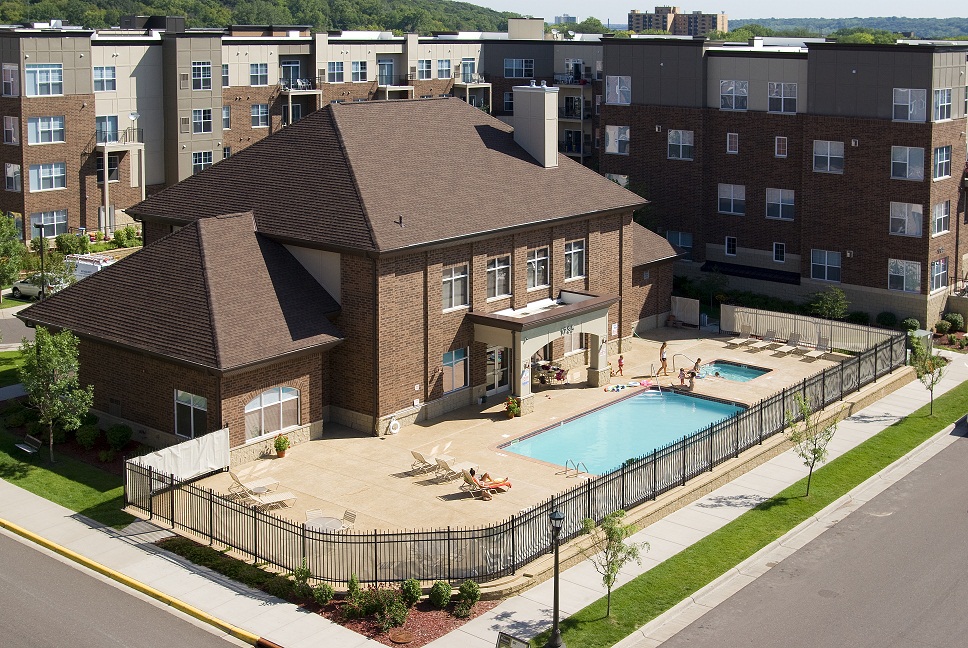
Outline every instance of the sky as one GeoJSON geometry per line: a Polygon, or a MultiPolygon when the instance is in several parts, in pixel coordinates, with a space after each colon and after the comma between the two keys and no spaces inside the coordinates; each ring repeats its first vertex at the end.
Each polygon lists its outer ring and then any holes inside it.
{"type": "MultiPolygon", "coordinates": [[[[739,0],[711,2],[707,0],[693,0],[695,4],[684,4],[680,2],[659,3],[663,6],[678,6],[685,12],[700,10],[706,13],[725,12],[729,18],[792,18],[813,17],[831,18],[901,16],[913,18],[933,17],[937,18],[960,17],[968,15],[968,8],[960,2],[952,2],[945,5],[924,2],[916,5],[898,0],[867,0],[848,2],[829,0],[816,0],[802,5],[796,2],[779,3],[774,0],[739,0]]],[[[559,15],[568,14],[583,20],[591,15],[605,22],[626,23],[629,10],[634,9],[645,12],[652,11],[657,4],[654,0],[649,4],[627,0],[599,0],[593,3],[586,0],[470,0],[472,3],[498,10],[545,18],[549,22],[559,15]]]]}

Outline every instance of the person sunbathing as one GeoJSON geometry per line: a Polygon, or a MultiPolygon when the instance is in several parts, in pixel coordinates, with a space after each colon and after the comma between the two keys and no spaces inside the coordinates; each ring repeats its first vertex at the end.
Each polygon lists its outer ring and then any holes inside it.
{"type": "Polygon", "coordinates": [[[480,479],[477,478],[475,470],[472,468],[469,473],[479,487],[488,489],[505,488],[503,487],[511,488],[511,483],[508,478],[494,480],[486,471],[482,474],[480,479]]]}

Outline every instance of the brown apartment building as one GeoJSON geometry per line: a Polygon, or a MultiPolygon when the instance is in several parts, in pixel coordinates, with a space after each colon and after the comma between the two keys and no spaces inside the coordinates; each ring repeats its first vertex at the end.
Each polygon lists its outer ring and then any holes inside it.
{"type": "Polygon", "coordinates": [[[666,31],[673,35],[692,36],[702,36],[714,31],[728,32],[728,17],[725,13],[709,14],[698,11],[684,13],[679,7],[669,6],[655,7],[653,12],[630,11],[628,15],[628,29],[635,32],[640,32],[648,30],[657,30],[666,31]]]}
{"type": "Polygon", "coordinates": [[[963,285],[968,263],[968,234],[965,230],[966,102],[968,45],[916,42],[882,46],[840,45],[826,42],[772,43],[758,38],[744,46],[717,45],[699,40],[666,38],[605,42],[605,104],[601,117],[606,139],[601,171],[650,198],[655,228],[672,242],[690,251],[690,259],[677,263],[677,273],[698,278],[705,271],[721,271],[734,287],[798,300],[831,284],[843,288],[855,310],[918,318],[923,325],[936,322],[950,291],[963,285]]]}
{"type": "Polygon", "coordinates": [[[319,436],[326,420],[382,435],[394,420],[404,425],[493,397],[516,396],[527,413],[531,407],[530,369],[533,358],[561,359],[571,381],[596,385],[608,380],[608,357],[620,351],[635,328],[654,326],[668,313],[674,251],[667,241],[632,222],[632,214],[644,201],[557,151],[557,89],[537,86],[515,89],[516,129],[455,98],[328,105],[220,163],[152,196],[129,210],[143,221],[146,249],[20,312],[29,324],[71,329],[81,338],[81,382],[94,385],[95,408],[103,420],[128,422],[142,440],[160,445],[228,426],[237,459],[258,455],[281,429],[299,439],[319,436]]]}

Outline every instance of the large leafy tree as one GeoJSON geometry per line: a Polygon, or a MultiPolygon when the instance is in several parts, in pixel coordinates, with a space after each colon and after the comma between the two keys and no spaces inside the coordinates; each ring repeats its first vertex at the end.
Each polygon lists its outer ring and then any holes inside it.
{"type": "Polygon", "coordinates": [[[27,251],[25,245],[21,242],[18,228],[16,215],[11,214],[0,216],[0,285],[6,286],[12,284],[17,278],[23,266],[27,251]]]}
{"type": "Polygon", "coordinates": [[[78,338],[68,330],[53,334],[43,327],[37,327],[34,342],[23,339],[20,352],[23,363],[19,370],[19,376],[31,406],[37,410],[39,423],[47,427],[50,458],[53,462],[53,432],[56,425],[68,431],[77,429],[93,403],[93,386],[82,387],[79,382],[78,338]]]}

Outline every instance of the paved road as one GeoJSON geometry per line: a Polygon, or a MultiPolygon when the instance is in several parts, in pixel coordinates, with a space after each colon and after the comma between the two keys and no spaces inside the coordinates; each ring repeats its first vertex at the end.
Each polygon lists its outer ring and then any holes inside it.
{"type": "Polygon", "coordinates": [[[968,645],[968,565],[966,545],[968,541],[968,492],[965,468],[968,463],[968,439],[961,438],[932,459],[663,644],[663,648],[728,648],[739,646],[758,648],[814,648],[821,646],[896,648],[922,647],[945,648],[968,645]]]}
{"type": "Polygon", "coordinates": [[[34,339],[34,329],[26,327],[21,321],[14,316],[14,312],[18,311],[34,302],[24,302],[24,306],[0,309],[0,335],[2,335],[2,339],[0,339],[0,345],[7,349],[7,345],[19,345],[23,337],[27,337],[30,341],[34,339]]]}
{"type": "Polygon", "coordinates": [[[65,563],[0,532],[0,645],[21,648],[110,648],[156,648],[160,646],[190,646],[194,648],[224,648],[246,644],[234,640],[227,640],[196,624],[179,613],[156,605],[104,581],[87,571],[65,563]]]}

